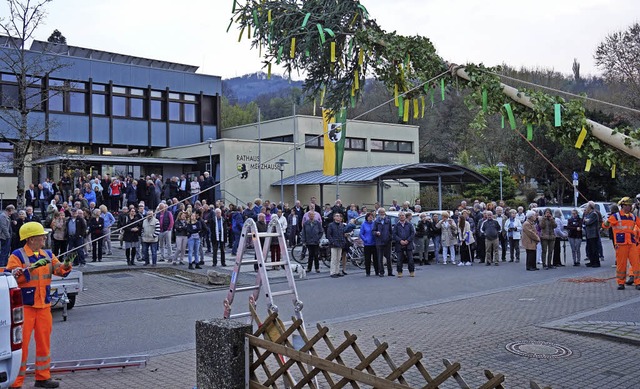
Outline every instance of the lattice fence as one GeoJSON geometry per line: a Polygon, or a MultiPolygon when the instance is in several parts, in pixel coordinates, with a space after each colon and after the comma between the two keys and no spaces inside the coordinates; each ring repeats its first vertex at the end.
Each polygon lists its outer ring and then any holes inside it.
{"type": "MultiPolygon", "coordinates": [[[[444,369],[435,376],[429,373],[421,361],[423,357],[422,353],[413,351],[410,347],[406,349],[407,358],[398,365],[388,353],[389,344],[374,339],[375,349],[366,356],[357,343],[358,336],[345,331],[343,341],[334,343],[327,327],[317,325],[317,333],[309,338],[305,332],[301,320],[295,320],[286,327],[274,312],[262,323],[252,308],[252,315],[259,328],[251,335],[247,335],[251,354],[250,375],[250,388],[341,388],[347,386],[354,388],[368,387],[393,389],[454,387],[471,388],[460,374],[461,364],[443,359],[444,369]],[[295,335],[301,340],[300,344],[296,343],[296,348],[290,341],[295,335]]],[[[503,388],[504,375],[485,370],[486,381],[477,387],[484,389],[503,388]]],[[[531,381],[531,389],[541,389],[538,385],[531,381]]]]}

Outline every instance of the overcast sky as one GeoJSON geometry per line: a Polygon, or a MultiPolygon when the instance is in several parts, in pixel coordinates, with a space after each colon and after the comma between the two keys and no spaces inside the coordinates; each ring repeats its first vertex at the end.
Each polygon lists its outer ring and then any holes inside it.
{"type": "MultiPolygon", "coordinates": [[[[441,57],[448,61],[459,63],[472,62],[493,65],[504,63],[517,67],[545,67],[569,74],[574,57],[580,62],[582,75],[600,73],[593,62],[593,54],[597,45],[608,34],[623,29],[640,20],[640,6],[637,0],[542,0],[524,1],[502,0],[360,0],[383,29],[405,35],[422,35],[431,39],[441,57]]],[[[242,42],[238,43],[238,31],[234,25],[229,33],[225,32],[231,16],[232,0],[108,0],[54,0],[48,7],[48,18],[37,34],[38,39],[45,40],[54,29],[59,29],[71,45],[200,66],[199,72],[228,78],[258,71],[262,66],[257,50],[251,50],[245,36],[242,42]]],[[[0,8],[1,15],[6,17],[6,4],[2,2],[0,8]]]]}

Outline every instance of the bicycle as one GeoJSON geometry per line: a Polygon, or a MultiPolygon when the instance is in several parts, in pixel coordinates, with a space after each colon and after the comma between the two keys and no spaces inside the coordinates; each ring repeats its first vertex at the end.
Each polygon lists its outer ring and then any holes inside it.
{"type": "Polygon", "coordinates": [[[363,270],[365,266],[364,261],[364,248],[362,240],[356,237],[349,237],[350,243],[349,247],[347,250],[347,259],[355,266],[363,270]]]}
{"type": "MultiPolygon", "coordinates": [[[[301,243],[292,247],[290,251],[293,260],[302,265],[308,265],[308,251],[306,245],[301,243]]],[[[331,257],[330,249],[328,241],[329,240],[323,239],[320,242],[317,253],[319,261],[321,261],[326,267],[330,267],[331,257]]]]}

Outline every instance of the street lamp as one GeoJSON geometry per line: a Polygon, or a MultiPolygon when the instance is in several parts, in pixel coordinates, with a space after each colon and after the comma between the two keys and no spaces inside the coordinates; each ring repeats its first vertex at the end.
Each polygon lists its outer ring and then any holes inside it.
{"type": "Polygon", "coordinates": [[[500,199],[502,202],[503,198],[503,183],[502,176],[503,168],[507,166],[501,162],[499,162],[496,166],[498,167],[500,176],[500,199]]]}
{"type": "Polygon", "coordinates": [[[283,178],[283,174],[285,167],[285,165],[289,163],[289,162],[281,158],[279,160],[275,162],[280,172],[281,179],[280,182],[280,203],[283,211],[284,213],[284,193],[283,178]]]}
{"type": "Polygon", "coordinates": [[[210,175],[213,175],[212,168],[212,155],[213,141],[215,141],[211,138],[209,138],[207,139],[209,150],[209,165],[210,175]]]}

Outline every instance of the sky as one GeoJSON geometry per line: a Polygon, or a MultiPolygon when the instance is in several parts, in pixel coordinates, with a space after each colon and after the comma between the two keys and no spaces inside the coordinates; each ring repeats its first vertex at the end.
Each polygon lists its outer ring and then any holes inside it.
{"type": "MultiPolygon", "coordinates": [[[[505,63],[514,67],[543,68],[570,74],[574,57],[581,63],[581,75],[602,73],[594,65],[593,54],[598,44],[610,33],[623,30],[640,19],[640,8],[636,0],[536,0],[524,1],[502,0],[360,0],[372,16],[385,31],[395,31],[403,35],[421,35],[429,38],[442,58],[453,63],[482,63],[489,66],[505,63]]],[[[261,70],[262,64],[257,50],[251,50],[246,37],[238,44],[238,31],[235,25],[226,33],[231,16],[232,0],[108,0],[55,0],[47,6],[48,17],[35,35],[37,39],[46,40],[54,29],[60,30],[71,45],[199,66],[198,72],[230,78],[261,70]]],[[[0,5],[0,14],[5,19],[8,7],[3,1],[0,5]]],[[[303,79],[305,74],[292,74],[294,79],[303,79]]]]}

